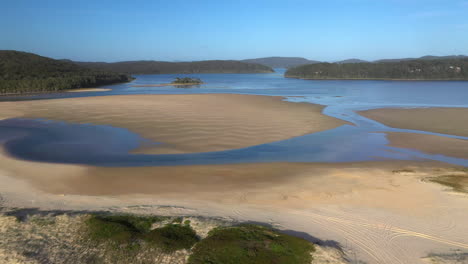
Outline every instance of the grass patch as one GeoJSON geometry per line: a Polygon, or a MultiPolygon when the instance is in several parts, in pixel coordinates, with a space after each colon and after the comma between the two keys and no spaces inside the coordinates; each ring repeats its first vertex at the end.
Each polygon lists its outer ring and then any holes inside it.
{"type": "Polygon", "coordinates": [[[203,263],[218,264],[235,264],[239,263],[248,264],[266,264],[270,263],[279,264],[285,263],[308,264],[313,260],[311,254],[314,250],[314,245],[303,239],[279,233],[269,228],[249,224],[231,227],[216,228],[209,232],[208,237],[199,242],[195,247],[188,261],[189,264],[198,264],[203,263]]]}
{"type": "Polygon", "coordinates": [[[177,223],[172,223],[162,227],[151,230],[152,224],[167,219],[162,217],[125,215],[104,216],[96,215],[92,215],[86,222],[89,238],[97,242],[104,243],[110,243],[115,247],[121,248],[126,247],[130,249],[135,249],[139,248],[141,242],[145,242],[149,246],[157,248],[167,253],[182,249],[190,249],[199,239],[194,230],[187,224],[183,225],[178,223],[180,221],[174,221],[177,223]]]}
{"type": "Polygon", "coordinates": [[[453,191],[459,192],[468,193],[468,175],[442,175],[444,176],[433,177],[426,179],[432,182],[436,183],[452,188],[453,191]]]}
{"type": "Polygon", "coordinates": [[[172,252],[183,249],[189,249],[193,247],[193,245],[199,241],[199,239],[194,230],[189,225],[173,224],[169,224],[163,227],[155,229],[151,231],[144,236],[145,241],[161,249],[165,252],[172,252]]]}
{"type": "Polygon", "coordinates": [[[402,169],[398,170],[394,170],[391,172],[395,174],[400,173],[414,173],[415,171],[411,169],[402,169]]]}

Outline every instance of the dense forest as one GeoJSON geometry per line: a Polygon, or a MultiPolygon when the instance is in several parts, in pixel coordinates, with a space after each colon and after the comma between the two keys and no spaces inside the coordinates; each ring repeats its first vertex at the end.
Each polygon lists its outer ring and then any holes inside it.
{"type": "Polygon", "coordinates": [[[111,63],[99,62],[74,62],[78,65],[97,70],[102,70],[126,73],[131,74],[180,74],[203,73],[266,73],[275,72],[270,67],[258,64],[248,63],[238,61],[226,60],[211,60],[209,61],[181,62],[146,61],[128,61],[111,63]]]}
{"type": "Polygon", "coordinates": [[[36,92],[57,91],[67,89],[94,87],[98,86],[130,81],[132,77],[128,75],[96,70],[91,70],[66,61],[56,60],[30,53],[4,50],[0,50],[0,94],[15,93],[27,93],[36,92]]]}
{"type": "Polygon", "coordinates": [[[335,63],[325,63],[304,65],[292,68],[285,73],[285,77],[293,78],[312,79],[377,79],[400,80],[468,80],[468,58],[455,58],[451,59],[447,59],[425,60],[421,59],[415,60],[408,60],[393,62],[354,63],[347,63],[343,64],[335,63]]]}

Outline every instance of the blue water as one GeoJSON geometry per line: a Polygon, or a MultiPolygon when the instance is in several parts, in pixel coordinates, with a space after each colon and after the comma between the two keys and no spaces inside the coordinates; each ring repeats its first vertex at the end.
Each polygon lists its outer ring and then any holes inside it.
{"type": "MultiPolygon", "coordinates": [[[[334,129],[281,141],[242,149],[218,152],[186,154],[156,155],[128,154],[131,150],[137,148],[141,142],[145,140],[125,129],[106,126],[83,125],[39,120],[13,119],[0,121],[0,139],[10,154],[22,159],[49,162],[85,164],[101,166],[144,166],[241,163],[250,162],[341,162],[392,159],[406,160],[425,159],[442,161],[460,165],[468,166],[468,160],[438,155],[430,155],[412,150],[388,147],[385,133],[390,131],[438,134],[421,131],[414,131],[391,128],[358,115],[353,111],[383,107],[430,107],[435,106],[468,107],[468,82],[430,81],[419,82],[409,81],[316,81],[283,78],[284,70],[279,69],[275,74],[201,74],[183,75],[202,79],[206,84],[190,88],[160,87],[132,87],[133,85],[167,83],[182,75],[137,75],[136,80],[130,83],[108,86],[113,91],[103,92],[50,94],[35,96],[2,98],[2,100],[22,100],[131,94],[181,94],[204,93],[231,93],[286,96],[286,100],[297,102],[307,102],[327,105],[323,113],[354,123],[334,129]]],[[[444,135],[464,139],[468,138],[444,135]]]]}

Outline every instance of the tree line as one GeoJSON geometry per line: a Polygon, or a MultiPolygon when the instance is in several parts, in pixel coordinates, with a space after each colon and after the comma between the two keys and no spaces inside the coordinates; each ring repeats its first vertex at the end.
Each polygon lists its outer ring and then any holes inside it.
{"type": "Polygon", "coordinates": [[[401,80],[468,80],[468,59],[464,58],[460,59],[417,60],[391,62],[357,63],[347,63],[343,64],[333,63],[323,63],[303,65],[289,69],[285,74],[285,77],[293,78],[312,79],[378,79],[401,80]]]}
{"type": "Polygon", "coordinates": [[[99,70],[92,70],[77,65],[71,62],[51,59],[30,53],[14,51],[0,51],[0,94],[15,93],[23,93],[42,92],[57,91],[69,89],[95,87],[97,86],[130,81],[133,78],[129,75],[99,70]]]}

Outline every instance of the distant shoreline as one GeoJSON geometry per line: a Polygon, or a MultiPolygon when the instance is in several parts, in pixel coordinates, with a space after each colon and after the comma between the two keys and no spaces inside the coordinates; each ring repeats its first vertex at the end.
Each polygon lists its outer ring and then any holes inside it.
{"type": "Polygon", "coordinates": [[[391,81],[409,81],[413,82],[424,81],[461,81],[468,82],[468,79],[401,79],[381,78],[306,78],[290,76],[284,76],[284,78],[296,79],[307,80],[313,80],[328,81],[326,80],[333,81],[339,80],[354,81],[366,80],[391,81]]]}

